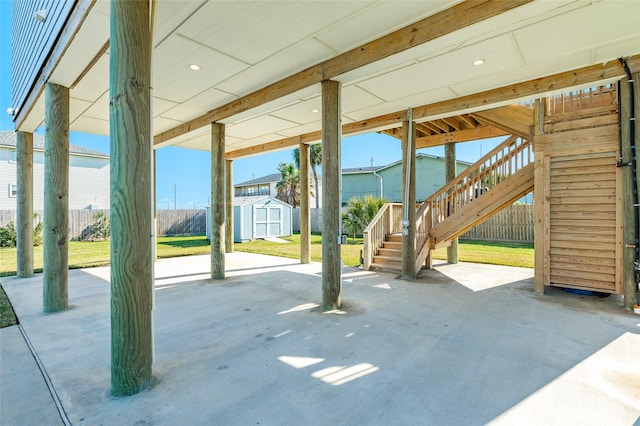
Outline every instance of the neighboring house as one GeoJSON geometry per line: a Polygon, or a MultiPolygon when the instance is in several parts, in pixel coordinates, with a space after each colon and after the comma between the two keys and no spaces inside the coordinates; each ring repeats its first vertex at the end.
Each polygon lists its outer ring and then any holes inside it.
{"type": "MultiPolygon", "coordinates": [[[[387,164],[389,165],[342,169],[342,204],[346,205],[349,199],[369,195],[384,198],[392,202],[402,202],[402,160],[387,164]]],[[[419,153],[416,156],[416,201],[422,201],[427,198],[446,183],[445,176],[445,159],[441,157],[419,153]]],[[[472,163],[457,161],[456,168],[456,175],[465,170],[472,163]]]]}
{"type": "MultiPolygon", "coordinates": [[[[281,173],[275,173],[261,177],[260,177],[234,185],[234,196],[236,197],[261,196],[268,195],[276,198],[278,194],[277,185],[281,178],[281,173]]],[[[311,190],[313,195],[310,198],[310,206],[315,209],[315,195],[319,193],[314,187],[314,180],[312,176],[310,176],[310,184],[312,188],[311,190]]],[[[322,183],[321,176],[318,176],[319,180],[320,192],[322,183]]],[[[320,208],[322,203],[320,198],[319,203],[320,208]]]]}
{"type": "MultiPolygon", "coordinates": [[[[70,144],[69,199],[69,209],[89,209],[108,208],[110,203],[109,155],[79,146],[70,144]]],[[[16,134],[11,131],[0,131],[0,210],[16,210],[17,193],[16,134]]],[[[33,210],[44,210],[44,136],[37,134],[33,134],[33,210]]]]}

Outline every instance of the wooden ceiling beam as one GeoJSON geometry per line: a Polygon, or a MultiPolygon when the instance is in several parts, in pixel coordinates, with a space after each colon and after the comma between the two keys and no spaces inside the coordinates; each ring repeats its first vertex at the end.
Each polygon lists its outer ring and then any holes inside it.
{"type": "Polygon", "coordinates": [[[428,136],[416,139],[416,149],[438,146],[453,142],[453,143],[464,142],[489,138],[493,137],[509,135],[509,133],[494,126],[486,125],[474,128],[456,131],[443,134],[428,136]]]}
{"type": "Polygon", "coordinates": [[[449,132],[453,129],[446,122],[441,119],[437,119],[435,120],[431,120],[427,123],[429,123],[438,128],[442,130],[438,133],[447,132],[449,132]]]}
{"type": "Polygon", "coordinates": [[[462,126],[456,115],[451,117],[443,118],[441,119],[452,128],[457,131],[458,130],[462,130],[462,126]]]}
{"type": "Polygon", "coordinates": [[[415,123],[416,130],[421,132],[428,136],[434,134],[439,133],[426,126],[424,123],[415,123]]]}
{"type": "MultiPolygon", "coordinates": [[[[531,98],[538,97],[543,93],[562,90],[571,87],[624,77],[625,73],[618,60],[614,60],[604,63],[585,67],[503,87],[457,98],[412,108],[414,119],[427,118],[431,116],[457,112],[474,108],[478,108],[484,105],[488,106],[527,97],[531,98]]],[[[343,135],[377,130],[383,127],[397,125],[406,119],[406,109],[392,113],[343,125],[343,135]]],[[[244,153],[247,149],[228,152],[226,158],[237,158],[281,148],[276,141],[268,144],[278,147],[268,149],[252,148],[254,152],[244,153]]],[[[640,71],[640,55],[635,55],[627,58],[627,63],[633,72],[640,71]]],[[[319,141],[321,137],[315,136],[321,132],[313,132],[300,136],[309,144],[312,140],[319,141]]],[[[477,138],[499,136],[506,133],[501,130],[502,134],[494,134],[477,138]]],[[[429,121],[420,124],[427,125],[429,121]]]]}
{"type": "Polygon", "coordinates": [[[532,127],[534,123],[534,110],[520,105],[507,105],[502,107],[477,112],[472,114],[478,121],[501,128],[510,133],[526,138],[530,139],[531,135],[532,127]]]}
{"type": "MultiPolygon", "coordinates": [[[[546,93],[559,91],[566,88],[580,86],[596,82],[621,78],[625,75],[624,70],[618,60],[612,60],[607,62],[555,74],[478,93],[464,96],[431,104],[413,108],[413,116],[415,120],[445,114],[485,107],[489,109],[493,105],[523,98],[539,97],[546,93]]],[[[640,70],[640,55],[635,55],[627,58],[627,63],[632,70],[640,70]]]]}
{"type": "Polygon", "coordinates": [[[460,118],[461,122],[464,122],[467,126],[467,128],[474,128],[478,126],[478,122],[471,115],[467,114],[462,114],[464,115],[457,116],[460,118]]]}
{"type": "Polygon", "coordinates": [[[169,130],[154,136],[154,144],[162,143],[217,121],[225,119],[302,89],[388,57],[501,14],[528,3],[533,0],[484,0],[482,1],[465,1],[384,36],[297,73],[210,111],[198,117],[169,130]]]}

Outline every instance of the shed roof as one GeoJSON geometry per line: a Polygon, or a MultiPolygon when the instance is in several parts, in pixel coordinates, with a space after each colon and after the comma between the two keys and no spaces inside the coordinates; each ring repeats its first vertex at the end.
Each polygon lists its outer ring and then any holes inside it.
{"type": "Polygon", "coordinates": [[[267,199],[275,202],[279,204],[291,207],[288,203],[283,202],[283,201],[271,196],[263,195],[262,196],[258,195],[259,196],[254,196],[234,197],[233,204],[235,206],[242,206],[255,203],[259,201],[267,199]]]}
{"type": "MultiPolygon", "coordinates": [[[[69,150],[71,154],[94,157],[104,158],[108,159],[109,155],[98,151],[73,144],[69,144],[69,150]]],[[[17,141],[16,133],[12,131],[0,131],[0,146],[3,146],[15,148],[17,147],[17,141]]],[[[44,136],[37,134],[33,134],[33,149],[39,151],[44,151],[44,136]]]]}

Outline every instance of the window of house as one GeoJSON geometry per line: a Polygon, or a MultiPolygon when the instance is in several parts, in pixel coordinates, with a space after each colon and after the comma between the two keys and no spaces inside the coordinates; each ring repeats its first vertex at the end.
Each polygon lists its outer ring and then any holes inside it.
{"type": "Polygon", "coordinates": [[[260,185],[259,188],[259,195],[269,195],[270,193],[268,184],[264,184],[266,185],[260,185]]]}
{"type": "Polygon", "coordinates": [[[14,198],[17,197],[17,185],[13,184],[9,184],[9,196],[10,198],[14,198]]]}
{"type": "Polygon", "coordinates": [[[254,186],[249,186],[251,187],[247,187],[247,194],[251,196],[252,195],[254,195],[256,191],[256,187],[254,186]]]}
{"type": "Polygon", "coordinates": [[[12,163],[16,163],[17,161],[17,152],[16,150],[12,150],[11,153],[10,162],[12,163]]]}

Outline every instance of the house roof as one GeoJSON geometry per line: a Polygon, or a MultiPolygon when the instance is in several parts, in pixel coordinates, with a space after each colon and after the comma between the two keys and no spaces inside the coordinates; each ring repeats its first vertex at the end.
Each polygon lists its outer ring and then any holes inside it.
{"type": "MultiPolygon", "coordinates": [[[[384,165],[378,166],[374,166],[354,168],[348,168],[342,169],[342,174],[374,173],[399,164],[402,164],[402,160],[400,160],[384,165]]],[[[429,159],[444,160],[443,157],[422,153],[416,154],[416,159],[429,158],[429,159]]],[[[468,162],[457,160],[456,163],[461,164],[468,166],[472,164],[468,162]]]]}
{"type": "Polygon", "coordinates": [[[236,184],[234,185],[235,187],[261,184],[274,182],[278,182],[281,177],[281,173],[275,173],[271,174],[236,184]]]}
{"type": "MultiPolygon", "coordinates": [[[[98,151],[73,144],[69,144],[70,154],[85,156],[105,158],[109,159],[109,155],[98,151]]],[[[4,146],[14,148],[16,148],[16,133],[12,131],[0,131],[0,146],[4,146]]],[[[37,134],[33,134],[33,149],[39,151],[44,151],[44,136],[37,134]]]]}

